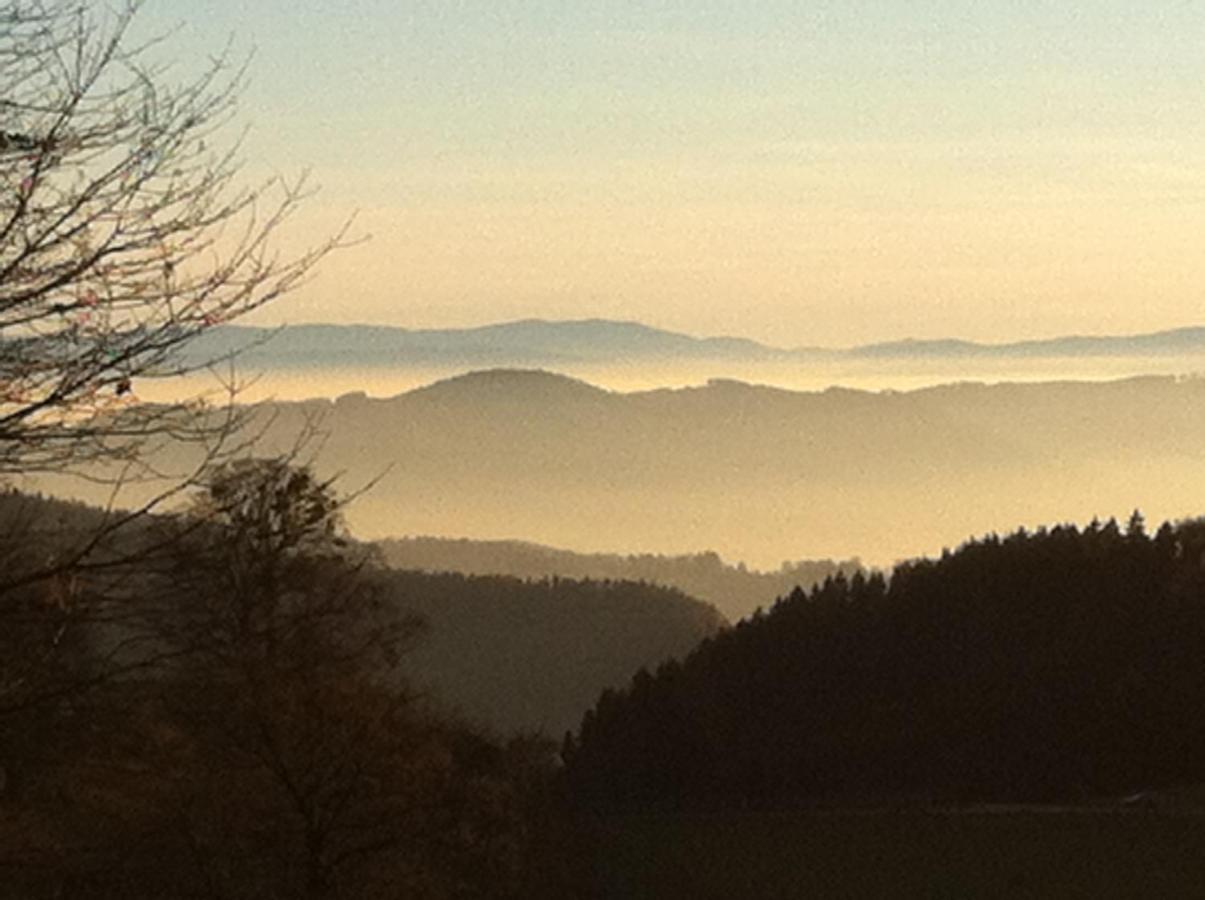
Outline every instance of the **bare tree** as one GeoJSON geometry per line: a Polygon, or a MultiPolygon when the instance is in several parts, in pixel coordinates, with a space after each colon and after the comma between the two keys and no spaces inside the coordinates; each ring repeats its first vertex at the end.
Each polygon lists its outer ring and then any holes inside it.
{"type": "MultiPolygon", "coordinates": [[[[402,606],[374,553],[346,535],[333,486],[285,457],[229,462],[211,470],[187,512],[155,522],[161,552],[143,558],[124,613],[106,638],[155,665],[133,665],[100,685],[30,736],[12,735],[44,756],[17,773],[18,791],[0,802],[0,868],[22,898],[143,896],[268,898],[530,896],[524,866],[545,864],[532,854],[536,792],[546,773],[521,741],[508,748],[441,713],[409,689],[400,663],[422,624],[402,606]]],[[[108,649],[94,645],[81,658],[99,653],[111,659],[108,649]]]]}
{"type": "Polygon", "coordinates": [[[262,306],[300,283],[322,256],[343,242],[342,232],[291,258],[276,254],[274,237],[307,192],[303,179],[250,184],[242,177],[236,109],[246,66],[227,51],[178,73],[167,61],[164,38],[136,39],[133,26],[144,0],[0,0],[0,488],[25,475],[72,472],[106,480],[114,493],[107,512],[63,518],[0,496],[0,698],[0,737],[23,732],[9,716],[76,692],[120,668],[109,664],[84,677],[68,660],[81,640],[80,628],[112,614],[98,572],[129,580],[130,557],[146,552],[147,542],[129,536],[164,499],[185,488],[229,446],[240,420],[232,401],[215,410],[198,397],[156,404],[138,402],[138,388],[149,379],[174,378],[221,361],[182,352],[205,331],[262,306]],[[137,508],[120,511],[117,488],[150,475],[155,446],[182,439],[195,443],[194,467],[143,492],[137,508]]]}
{"type": "Polygon", "coordinates": [[[197,418],[195,402],[151,405],[135,402],[138,385],[145,379],[175,376],[213,361],[184,359],[179,350],[205,330],[249,312],[294,287],[343,236],[339,235],[296,257],[281,259],[269,240],[303,197],[303,182],[240,185],[239,140],[225,141],[244,73],[227,53],[212,59],[196,77],[174,85],[170,66],[156,60],[159,41],[134,42],[130,26],[143,0],[119,0],[114,11],[74,0],[11,0],[0,5],[0,476],[144,459],[148,440],[215,428],[213,418],[197,418]]]}
{"type": "Polygon", "coordinates": [[[424,713],[397,668],[422,623],[400,609],[374,574],[373,556],[343,533],[339,502],[328,483],[282,458],[229,463],[213,471],[188,517],[167,525],[189,531],[177,541],[146,620],[150,636],[174,663],[161,668],[170,717],[194,743],[211,776],[193,766],[174,803],[182,814],[175,820],[207,872],[272,871],[284,895],[320,898],[339,894],[368,897],[398,889],[432,864],[417,861],[417,848],[432,849],[432,835],[461,812],[450,805],[452,793],[464,793],[463,773],[455,770],[446,729],[424,713]],[[240,779],[240,789],[230,790],[232,776],[240,779]]]}

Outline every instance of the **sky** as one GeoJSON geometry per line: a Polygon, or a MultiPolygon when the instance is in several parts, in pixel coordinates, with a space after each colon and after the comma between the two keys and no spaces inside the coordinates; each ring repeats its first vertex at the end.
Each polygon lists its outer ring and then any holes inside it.
{"type": "Polygon", "coordinates": [[[137,26],[147,32],[178,25],[167,45],[182,71],[231,40],[236,53],[255,52],[238,117],[248,126],[246,177],[309,171],[320,186],[281,240],[286,250],[319,241],[355,211],[356,233],[372,237],[325,260],[317,278],[262,313],[263,322],[367,322],[412,327],[460,327],[520,318],[628,318],[696,335],[733,334],[780,345],[847,345],[912,336],[1004,341],[1064,334],[1138,332],[1205,323],[1205,101],[1205,3],[877,0],[728,2],[625,0],[257,0],[253,3],[150,0],[137,26]]]}

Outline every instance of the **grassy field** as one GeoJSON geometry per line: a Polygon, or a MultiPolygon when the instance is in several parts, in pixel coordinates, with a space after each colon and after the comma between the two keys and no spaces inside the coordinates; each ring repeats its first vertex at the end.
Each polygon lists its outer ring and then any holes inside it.
{"type": "Polygon", "coordinates": [[[1205,815],[1144,810],[1045,810],[1025,809],[718,814],[607,819],[593,829],[595,869],[593,877],[600,898],[690,898],[932,898],[1205,898],[1205,815]]]}

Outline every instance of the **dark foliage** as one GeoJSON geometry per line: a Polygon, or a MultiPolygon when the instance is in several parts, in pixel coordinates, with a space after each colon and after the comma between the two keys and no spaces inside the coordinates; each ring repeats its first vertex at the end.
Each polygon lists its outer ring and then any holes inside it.
{"type": "Polygon", "coordinates": [[[626,691],[604,693],[566,746],[570,791],[585,808],[763,807],[795,804],[1085,800],[1205,780],[1205,763],[1197,750],[1205,737],[1200,711],[1205,697],[1205,522],[1165,525],[1151,538],[1137,513],[1124,530],[1114,522],[982,538],[936,559],[902,563],[888,582],[879,576],[831,577],[810,593],[797,590],[770,609],[705,642],[683,661],[638,674],[626,691]]]}
{"type": "MultiPolygon", "coordinates": [[[[278,460],[252,460],[217,469],[188,513],[147,523],[144,536],[158,547],[125,560],[119,572],[81,570],[74,591],[86,596],[105,586],[105,602],[85,604],[87,616],[36,589],[1,632],[0,701],[0,898],[370,898],[533,897],[556,882],[563,856],[545,849],[560,827],[554,800],[555,743],[526,736],[500,741],[418,699],[399,669],[420,622],[392,601],[385,573],[341,530],[338,499],[306,470],[278,460]]],[[[92,511],[13,497],[2,508],[45,526],[4,551],[41,553],[50,538],[67,539],[92,511]]]]}
{"type": "Polygon", "coordinates": [[[686,555],[578,553],[520,541],[490,541],[428,537],[384,539],[377,543],[387,563],[397,568],[482,575],[495,574],[534,579],[555,577],[643,581],[676,588],[686,594],[712,604],[734,620],[800,585],[807,589],[842,570],[848,575],[863,569],[860,559],[835,560],[827,559],[787,561],[776,571],[749,570],[744,564],[728,564],[714,551],[686,555]]]}
{"type": "Polygon", "coordinates": [[[576,725],[604,687],[622,685],[638,670],[684,654],[725,625],[716,609],[672,589],[642,583],[554,578],[531,582],[508,577],[389,571],[380,574],[384,594],[400,609],[416,614],[429,623],[428,634],[401,662],[408,677],[472,720],[501,733],[538,731],[558,736],[576,725]]]}

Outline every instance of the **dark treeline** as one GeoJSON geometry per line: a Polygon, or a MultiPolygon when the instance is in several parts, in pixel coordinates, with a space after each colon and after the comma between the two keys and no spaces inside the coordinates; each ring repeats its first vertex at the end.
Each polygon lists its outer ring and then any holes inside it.
{"type": "Polygon", "coordinates": [[[591,809],[762,807],[820,803],[1005,802],[1101,800],[1205,779],[1205,764],[1197,751],[1205,733],[1205,526],[1201,521],[1162,526],[1151,538],[1137,513],[1126,528],[1096,522],[1082,531],[1070,525],[973,541],[940,559],[904,563],[887,580],[877,575],[832,578],[808,593],[797,589],[770,609],[705,642],[681,662],[638,674],[625,691],[605,693],[566,746],[569,782],[576,801],[591,809]]]}
{"type": "Polygon", "coordinates": [[[557,881],[562,853],[553,852],[555,743],[537,736],[499,737],[423,698],[401,667],[430,625],[400,601],[389,574],[341,528],[339,500],[307,470],[276,460],[246,460],[215,469],[186,511],[139,520],[131,530],[95,545],[101,511],[7,494],[0,503],[0,576],[0,898],[332,898],[565,896],[557,881]]]}
{"type": "Polygon", "coordinates": [[[555,735],[576,724],[606,686],[624,684],[635,670],[684,654],[727,624],[714,608],[670,588],[635,582],[423,573],[388,568],[374,547],[355,541],[342,526],[340,499],[308,470],[275,458],[216,467],[178,513],[141,516],[109,532],[122,513],[10,491],[0,497],[0,897],[138,898],[514,897],[565,896],[575,854],[566,851],[566,812],[561,805],[555,735]]]}
{"type": "Polygon", "coordinates": [[[718,632],[726,623],[715,609],[676,590],[643,583],[555,578],[533,581],[497,576],[472,576],[389,570],[379,573],[393,604],[422,617],[429,627],[403,660],[402,669],[411,681],[466,718],[498,733],[538,733],[560,735],[577,724],[605,687],[624,685],[635,671],[687,653],[703,639],[718,632]]]}
{"type": "MultiPolygon", "coordinates": [[[[605,687],[624,685],[635,671],[683,655],[728,624],[714,607],[668,586],[604,576],[536,575],[521,577],[414,571],[387,550],[395,542],[385,541],[381,559],[370,575],[390,603],[425,622],[421,635],[407,647],[400,666],[403,675],[432,702],[496,734],[537,733],[560,735],[577,724],[605,687]]],[[[0,493],[0,550],[7,552],[10,569],[30,568],[20,558],[53,556],[94,533],[106,514],[87,504],[10,491],[0,493]]],[[[149,521],[122,531],[122,551],[137,556],[136,545],[148,542],[149,521]]],[[[374,547],[356,545],[365,558],[377,560],[374,547]]]]}
{"type": "Polygon", "coordinates": [[[378,544],[387,563],[397,568],[435,572],[457,572],[476,575],[509,575],[528,579],[565,578],[643,581],[672,587],[717,607],[733,621],[801,585],[807,589],[842,570],[848,576],[863,568],[860,559],[835,560],[824,559],[784,562],[777,571],[757,571],[740,564],[727,564],[715,551],[684,555],[580,553],[519,541],[411,537],[381,540],[378,544]]]}

